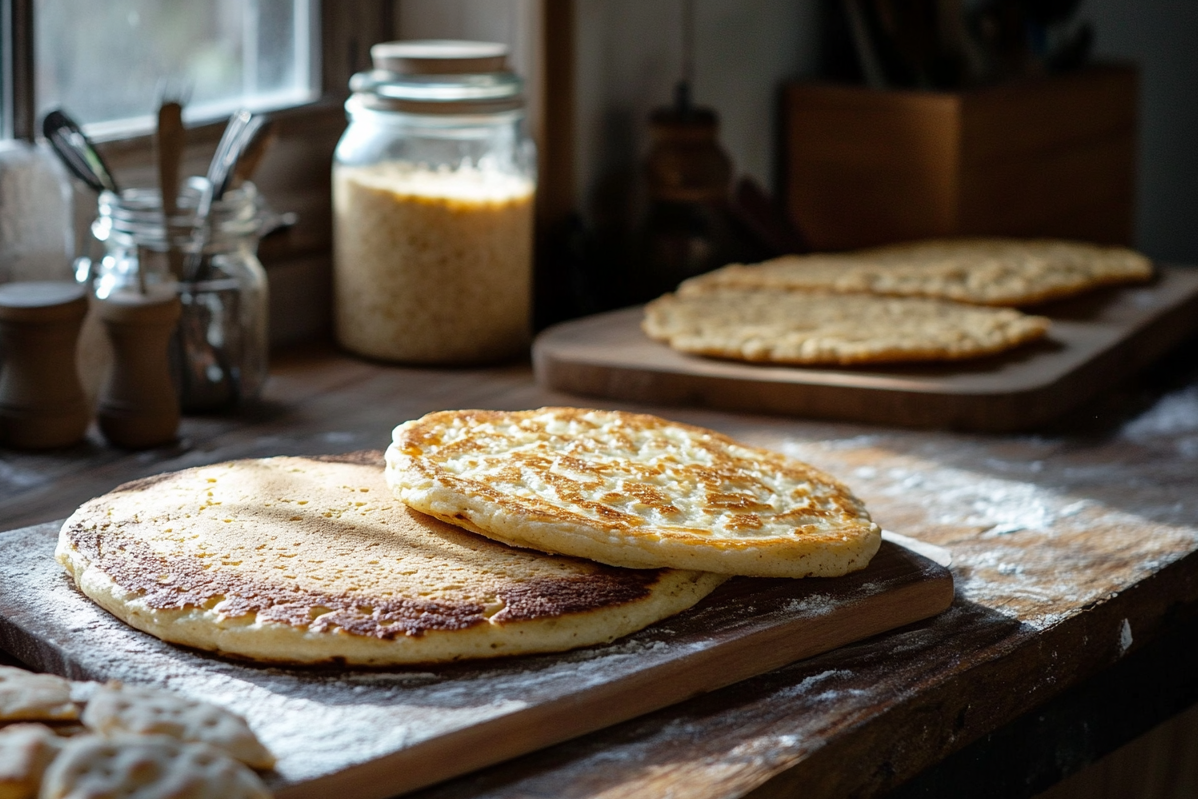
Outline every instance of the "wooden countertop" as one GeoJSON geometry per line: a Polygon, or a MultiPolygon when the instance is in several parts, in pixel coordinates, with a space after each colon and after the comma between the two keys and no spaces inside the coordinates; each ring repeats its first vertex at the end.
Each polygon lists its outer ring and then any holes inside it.
{"type": "Polygon", "coordinates": [[[953,555],[958,601],[940,617],[814,658],[618,726],[422,791],[422,797],[672,797],[953,795],[954,781],[973,786],[972,796],[1028,795],[1198,698],[1198,384],[1193,340],[1135,385],[1079,412],[1066,425],[1035,435],[1001,437],[914,431],[704,411],[593,402],[540,390],[525,364],[481,370],[406,369],[366,363],[321,348],[278,357],[262,406],[237,417],[188,418],[178,447],[141,453],[113,451],[94,439],[69,451],[34,455],[0,450],[0,530],[64,517],[80,502],[135,477],[238,457],[339,452],[385,446],[393,425],[432,410],[462,407],[517,409],[549,404],[597,404],[655,412],[792,454],[840,477],[864,498],[882,527],[947,548],[953,555]]]}

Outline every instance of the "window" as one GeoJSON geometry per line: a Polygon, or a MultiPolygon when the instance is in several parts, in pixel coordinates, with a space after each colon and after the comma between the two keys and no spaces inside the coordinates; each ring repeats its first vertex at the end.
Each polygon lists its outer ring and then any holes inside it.
{"type": "Polygon", "coordinates": [[[62,106],[98,140],[150,130],[158,96],[165,90],[189,94],[184,119],[189,123],[214,121],[243,106],[261,110],[293,106],[313,101],[319,94],[317,0],[104,0],[34,0],[35,101],[39,116],[51,107],[62,106]]]}
{"type": "Polygon", "coordinates": [[[394,7],[398,0],[103,0],[0,0],[0,138],[34,138],[38,113],[61,103],[97,139],[148,143],[149,122],[164,80],[191,88],[186,120],[200,140],[219,138],[220,120],[232,108],[244,105],[263,110],[294,108],[319,118],[332,112],[343,119],[340,109],[350,75],[369,66],[369,45],[394,37],[394,7]]]}
{"type": "MultiPolygon", "coordinates": [[[[396,37],[393,0],[0,0],[0,138],[35,139],[41,112],[58,103],[84,123],[123,186],[146,186],[156,182],[150,131],[161,79],[184,77],[192,86],[185,119],[188,127],[184,174],[203,174],[222,131],[228,110],[241,104],[274,111],[276,141],[254,180],[278,212],[296,212],[302,222],[285,234],[264,241],[258,253],[272,276],[272,337],[277,343],[319,336],[328,323],[327,299],[331,232],[329,170],[333,148],[345,126],[343,104],[351,74],[369,67],[369,45],[396,37]]],[[[78,193],[80,215],[87,217],[90,193],[78,193]]]]}

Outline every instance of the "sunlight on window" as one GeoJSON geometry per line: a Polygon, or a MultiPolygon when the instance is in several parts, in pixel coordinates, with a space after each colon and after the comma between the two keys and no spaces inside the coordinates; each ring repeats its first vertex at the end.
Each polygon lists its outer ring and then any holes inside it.
{"type": "Polygon", "coordinates": [[[266,109],[310,101],[317,96],[316,0],[104,0],[36,0],[36,91],[39,114],[54,106],[62,106],[95,136],[116,135],[149,126],[163,81],[188,87],[190,96],[185,116],[190,122],[219,118],[238,106],[266,109]]]}

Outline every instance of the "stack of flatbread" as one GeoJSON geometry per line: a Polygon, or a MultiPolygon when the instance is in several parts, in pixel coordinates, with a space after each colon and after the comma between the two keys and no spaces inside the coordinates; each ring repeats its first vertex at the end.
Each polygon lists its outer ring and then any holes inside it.
{"type": "Polygon", "coordinates": [[[1049,326],[1048,318],[1024,314],[1014,308],[1066,297],[1101,286],[1147,280],[1153,273],[1149,259],[1129,249],[1063,241],[980,238],[916,242],[848,253],[787,256],[753,265],[734,264],[684,282],[676,292],[649,303],[642,326],[647,334],[684,352],[742,360],[804,365],[873,363],[921,360],[958,360],[996,353],[1044,336],[1049,326]]]}
{"type": "Polygon", "coordinates": [[[188,796],[197,799],[265,799],[270,794],[253,769],[270,770],[275,760],[240,717],[220,707],[157,689],[110,684],[74,683],[52,675],[34,674],[17,668],[0,666],[0,797],[15,799],[134,796],[152,799],[188,796]]]}
{"type": "Polygon", "coordinates": [[[369,664],[424,663],[563,650],[610,641],[690,607],[731,575],[789,577],[834,576],[865,567],[880,545],[880,533],[860,501],[832,477],[781,454],[738,443],[718,433],[646,415],[568,408],[517,412],[442,411],[399,426],[385,458],[378,452],[331,458],[278,457],[205,466],[130,483],[83,505],[62,527],[56,556],[87,596],[127,623],[167,641],[261,662],[369,664]]]}

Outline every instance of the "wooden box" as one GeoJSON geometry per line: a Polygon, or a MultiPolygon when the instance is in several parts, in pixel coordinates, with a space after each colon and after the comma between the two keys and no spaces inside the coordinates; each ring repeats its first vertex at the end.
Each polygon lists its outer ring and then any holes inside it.
{"type": "Polygon", "coordinates": [[[855,86],[802,83],[789,85],[785,90],[786,158],[785,194],[789,214],[815,249],[844,249],[924,237],[977,234],[1067,237],[1103,243],[1130,244],[1133,236],[1138,75],[1134,66],[1096,65],[1069,74],[1040,77],[959,92],[877,91],[855,86]]]}

